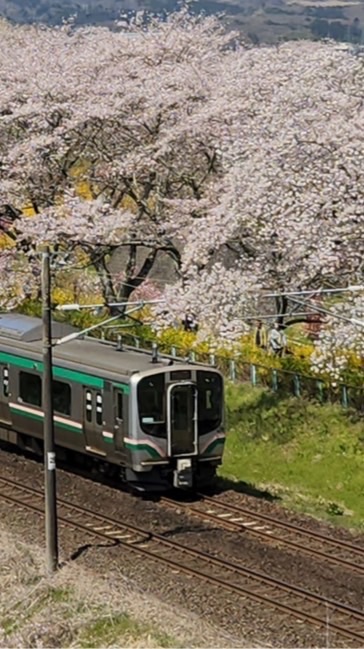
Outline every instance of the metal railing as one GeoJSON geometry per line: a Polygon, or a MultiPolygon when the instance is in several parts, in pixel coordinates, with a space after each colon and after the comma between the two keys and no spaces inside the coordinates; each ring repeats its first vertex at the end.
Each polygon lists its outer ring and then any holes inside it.
{"type": "MultiPolygon", "coordinates": [[[[320,403],[336,403],[345,408],[352,408],[360,413],[364,413],[364,386],[357,386],[339,383],[335,386],[326,383],[322,378],[311,375],[305,375],[295,371],[279,369],[238,359],[232,355],[231,357],[218,355],[212,352],[208,353],[200,353],[193,350],[186,352],[174,345],[168,347],[164,344],[160,350],[162,355],[164,353],[179,359],[185,359],[191,362],[204,363],[216,367],[221,370],[228,379],[234,382],[248,382],[253,386],[268,388],[282,397],[290,395],[312,399],[320,403]]],[[[155,340],[144,339],[130,334],[123,334],[123,341],[128,344],[138,349],[151,349],[155,344],[155,340]]]]}

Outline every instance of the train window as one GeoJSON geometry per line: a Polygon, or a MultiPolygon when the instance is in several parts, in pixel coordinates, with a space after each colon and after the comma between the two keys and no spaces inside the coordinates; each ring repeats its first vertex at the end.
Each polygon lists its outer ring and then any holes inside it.
{"type": "Polygon", "coordinates": [[[42,382],[40,377],[36,375],[21,371],[19,374],[19,396],[22,401],[26,403],[40,407],[42,400],[42,382]]]}
{"type": "Polygon", "coordinates": [[[208,433],[217,428],[221,424],[222,416],[223,394],[223,388],[222,379],[218,373],[207,371],[197,371],[198,406],[198,430],[200,435],[208,433]]]}
{"type": "Polygon", "coordinates": [[[180,380],[186,380],[191,379],[191,372],[187,370],[178,370],[176,371],[171,371],[170,377],[171,381],[180,380]]]}
{"type": "Polygon", "coordinates": [[[85,403],[86,411],[86,421],[91,423],[92,419],[92,412],[93,404],[92,402],[93,400],[91,391],[86,391],[86,405],[85,403]]]}
{"type": "Polygon", "coordinates": [[[116,415],[117,419],[122,420],[123,418],[123,393],[119,391],[116,394],[116,415]]]}
{"type": "Polygon", "coordinates": [[[8,397],[9,395],[9,372],[7,367],[3,367],[3,396],[8,397]]]}
{"type": "Polygon", "coordinates": [[[71,413],[71,389],[69,384],[63,382],[57,381],[53,381],[53,403],[54,411],[61,414],[70,415],[71,413]]]}
{"type": "Polygon", "coordinates": [[[96,396],[96,423],[101,426],[103,422],[102,413],[102,397],[101,393],[97,393],[96,396]]]}
{"type": "Polygon", "coordinates": [[[143,431],[147,434],[159,437],[166,437],[165,393],[165,378],[164,374],[156,374],[143,378],[138,384],[138,405],[140,424],[143,431]]]}

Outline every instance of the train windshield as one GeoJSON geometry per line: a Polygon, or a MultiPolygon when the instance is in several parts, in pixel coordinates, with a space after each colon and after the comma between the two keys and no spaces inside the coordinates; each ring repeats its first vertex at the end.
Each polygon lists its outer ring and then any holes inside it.
{"type": "Polygon", "coordinates": [[[222,421],[223,389],[223,384],[221,376],[215,372],[205,371],[197,371],[198,408],[198,433],[201,435],[211,432],[220,426],[222,421]]]}
{"type": "MultiPolygon", "coordinates": [[[[138,384],[137,392],[140,426],[144,433],[161,438],[167,438],[167,416],[165,375],[161,373],[142,378],[138,384]]],[[[221,377],[217,372],[199,370],[196,372],[197,378],[197,406],[198,434],[203,435],[217,429],[221,425],[223,408],[223,382],[221,377]]],[[[191,423],[194,419],[194,415],[191,411],[191,423]]],[[[180,413],[186,417],[188,413],[180,413]]],[[[188,427],[186,423],[186,431],[188,427]]]]}
{"type": "Polygon", "coordinates": [[[141,429],[147,434],[159,437],[166,437],[166,410],[165,387],[165,378],[164,374],[157,374],[144,378],[138,384],[138,405],[141,429]]]}

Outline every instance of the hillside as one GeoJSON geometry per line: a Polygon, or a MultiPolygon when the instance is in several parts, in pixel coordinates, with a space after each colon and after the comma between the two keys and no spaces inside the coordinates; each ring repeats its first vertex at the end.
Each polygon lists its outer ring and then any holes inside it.
{"type": "Polygon", "coordinates": [[[248,483],[253,490],[265,490],[279,499],[284,506],[330,521],[335,524],[364,530],[362,496],[364,484],[363,475],[364,454],[362,416],[352,411],[346,411],[339,406],[330,404],[323,405],[303,399],[291,397],[282,398],[266,389],[230,384],[227,388],[227,415],[229,431],[220,476],[224,479],[248,483]]]}
{"type": "MultiPolygon", "coordinates": [[[[240,30],[254,43],[273,43],[283,40],[302,38],[328,38],[355,43],[364,43],[364,31],[362,27],[364,20],[364,0],[198,0],[193,6],[195,12],[204,11],[208,13],[225,12],[228,26],[240,30]]],[[[138,10],[145,10],[153,12],[171,11],[178,7],[176,0],[17,0],[0,0],[0,15],[12,21],[19,23],[41,22],[53,25],[58,24],[66,17],[77,14],[76,24],[89,24],[111,26],[122,12],[132,13],[138,10]]]]}

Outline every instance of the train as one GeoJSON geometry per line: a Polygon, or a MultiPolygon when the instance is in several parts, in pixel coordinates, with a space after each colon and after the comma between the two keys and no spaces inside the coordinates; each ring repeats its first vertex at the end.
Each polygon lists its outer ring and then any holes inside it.
{"type": "MultiPolygon", "coordinates": [[[[221,464],[225,440],[224,421],[224,387],[222,374],[214,367],[162,355],[157,350],[149,351],[84,335],[80,337],[70,325],[54,321],[52,325],[52,394],[56,456],[63,461],[75,454],[88,468],[112,475],[138,492],[159,492],[175,488],[193,491],[211,486],[214,481],[217,467],[221,464]],[[58,345],[66,335],[69,341],[58,345]],[[76,335],[70,340],[70,332],[76,335]]],[[[43,372],[42,321],[38,318],[12,312],[0,314],[0,440],[38,454],[43,454],[43,439],[42,376],[43,372]]]]}

